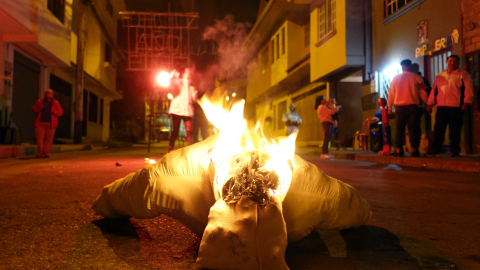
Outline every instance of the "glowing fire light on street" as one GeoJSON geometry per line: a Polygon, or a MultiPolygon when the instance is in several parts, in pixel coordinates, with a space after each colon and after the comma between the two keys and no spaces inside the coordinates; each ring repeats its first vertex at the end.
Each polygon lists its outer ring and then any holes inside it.
{"type": "Polygon", "coordinates": [[[145,162],[151,164],[157,163],[156,162],[156,161],[152,159],[146,158],[145,157],[145,162]]]}

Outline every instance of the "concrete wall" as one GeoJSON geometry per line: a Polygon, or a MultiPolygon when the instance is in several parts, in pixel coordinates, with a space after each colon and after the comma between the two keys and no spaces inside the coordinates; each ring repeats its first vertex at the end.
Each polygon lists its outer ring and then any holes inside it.
{"type": "Polygon", "coordinates": [[[348,133],[348,138],[352,139],[355,132],[361,130],[363,121],[364,120],[362,114],[358,113],[362,111],[362,104],[361,100],[362,96],[362,83],[358,82],[338,82],[336,87],[337,89],[337,101],[338,105],[342,105],[342,109],[339,114],[339,121],[338,133],[334,135],[338,139],[342,139],[348,133]]]}
{"type": "Polygon", "coordinates": [[[247,103],[251,102],[270,88],[271,84],[271,74],[272,70],[271,65],[272,61],[271,56],[271,47],[267,43],[262,49],[257,57],[248,66],[248,80],[246,100],[247,103]],[[263,73],[262,71],[261,52],[266,48],[268,51],[268,63],[267,68],[263,73]]]}
{"type": "MultiPolygon", "coordinates": [[[[427,44],[433,50],[435,40],[450,36],[455,29],[461,32],[461,18],[460,1],[444,0],[427,0],[384,26],[381,22],[385,20],[384,11],[384,5],[382,0],[374,0],[372,6],[373,10],[372,15],[374,63],[372,68],[377,71],[382,71],[391,65],[399,65],[401,60],[408,58],[420,65],[420,70],[424,74],[424,57],[415,58],[415,50],[419,45],[417,39],[417,26],[422,20],[427,20],[428,24],[428,39],[427,44]]],[[[462,55],[461,42],[453,45],[452,54],[462,55]]]]}
{"type": "MultiPolygon", "coordinates": [[[[72,16],[72,0],[65,0],[65,17],[63,22],[56,18],[47,8],[47,0],[0,0],[0,8],[6,13],[13,18],[27,30],[37,38],[29,42],[38,45],[38,49],[66,66],[70,64],[70,32],[72,16]]],[[[4,40],[10,38],[7,36],[3,36],[4,40]]],[[[28,35],[28,32],[20,34],[28,35]]]]}
{"type": "Polygon", "coordinates": [[[480,50],[480,4],[478,1],[470,0],[462,0],[461,3],[463,7],[463,19],[462,21],[463,25],[463,29],[462,33],[464,45],[464,53],[467,54],[480,50]]]}
{"type": "Polygon", "coordinates": [[[280,128],[278,125],[278,121],[283,119],[278,117],[283,117],[283,115],[286,111],[278,112],[278,105],[283,102],[286,102],[286,107],[288,111],[289,105],[293,103],[296,107],[296,111],[302,119],[302,123],[299,127],[299,133],[296,142],[296,146],[317,146],[323,142],[323,136],[322,127],[315,109],[315,101],[318,96],[328,96],[326,87],[320,91],[315,91],[312,93],[313,90],[326,85],[322,83],[312,83],[290,94],[285,93],[285,94],[276,96],[270,100],[266,100],[256,105],[256,116],[259,121],[264,122],[263,128],[265,135],[270,137],[277,136],[284,136],[286,133],[286,127],[280,128]],[[270,118],[271,122],[265,122],[265,118],[270,118]]]}

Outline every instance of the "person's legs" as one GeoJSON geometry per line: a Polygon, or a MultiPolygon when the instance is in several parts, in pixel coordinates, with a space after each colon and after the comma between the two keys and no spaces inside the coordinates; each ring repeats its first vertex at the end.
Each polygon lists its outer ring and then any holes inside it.
{"type": "Polygon", "coordinates": [[[409,133],[410,143],[412,150],[412,155],[414,150],[418,155],[418,148],[420,144],[421,133],[420,126],[420,117],[417,117],[420,115],[419,110],[421,109],[414,105],[411,109],[411,113],[408,115],[407,120],[408,127],[409,133]]]}
{"type": "Polygon", "coordinates": [[[176,140],[178,136],[181,119],[181,118],[182,117],[177,115],[173,114],[171,115],[172,119],[172,131],[169,144],[168,151],[169,152],[173,151],[175,143],[176,140]]]}
{"type": "Polygon", "coordinates": [[[324,130],[324,139],[322,147],[322,154],[324,154],[328,155],[328,146],[332,133],[333,128],[333,124],[330,122],[322,122],[322,126],[324,130]]]}
{"type": "Polygon", "coordinates": [[[435,114],[434,135],[434,139],[428,151],[428,154],[439,154],[442,146],[443,144],[445,133],[447,127],[448,121],[448,113],[447,108],[442,106],[443,107],[437,107],[436,116],[435,114]]]}
{"type": "Polygon", "coordinates": [[[45,157],[49,157],[50,156],[50,152],[53,144],[53,140],[55,132],[56,129],[51,129],[50,126],[49,122],[47,127],[45,127],[45,145],[44,147],[45,157]]]}
{"type": "MultiPolygon", "coordinates": [[[[193,140],[192,131],[192,117],[182,117],[182,118],[184,122],[186,132],[186,136],[187,146],[192,144],[192,138],[193,140]]],[[[196,129],[198,135],[198,128],[197,130],[196,129]]]]}
{"type": "Polygon", "coordinates": [[[449,115],[449,128],[450,148],[451,154],[454,156],[459,155],[461,148],[459,144],[460,142],[461,133],[461,129],[463,124],[463,111],[459,108],[452,107],[448,108],[450,112],[449,115]]]}
{"type": "Polygon", "coordinates": [[[35,127],[35,133],[37,144],[37,157],[39,157],[43,156],[44,152],[44,147],[45,131],[45,127],[40,123],[39,127],[35,127]]]}
{"type": "Polygon", "coordinates": [[[409,114],[408,111],[408,107],[401,106],[397,106],[396,109],[395,115],[396,131],[396,135],[395,139],[396,147],[398,153],[403,153],[403,145],[405,141],[405,128],[409,114]]]}

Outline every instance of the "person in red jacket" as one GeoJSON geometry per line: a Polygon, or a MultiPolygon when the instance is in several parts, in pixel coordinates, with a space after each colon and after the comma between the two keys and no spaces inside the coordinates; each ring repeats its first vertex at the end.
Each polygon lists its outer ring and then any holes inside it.
{"type": "Polygon", "coordinates": [[[35,134],[37,141],[37,157],[39,158],[43,156],[48,159],[53,142],[55,131],[58,125],[58,118],[64,113],[59,102],[53,98],[54,92],[52,89],[48,89],[45,93],[45,97],[38,100],[35,104],[32,109],[36,114],[34,121],[35,134]]]}

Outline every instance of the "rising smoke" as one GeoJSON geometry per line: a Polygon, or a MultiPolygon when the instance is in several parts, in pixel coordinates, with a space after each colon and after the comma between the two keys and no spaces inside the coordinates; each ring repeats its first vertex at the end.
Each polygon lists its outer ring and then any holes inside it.
{"type": "Polygon", "coordinates": [[[211,89],[215,88],[215,79],[233,80],[245,78],[247,74],[246,64],[250,54],[243,46],[248,33],[247,32],[251,25],[247,23],[236,22],[234,16],[230,15],[226,15],[224,19],[220,20],[215,20],[214,24],[206,28],[202,34],[202,40],[212,42],[215,47],[211,50],[215,55],[215,62],[206,68],[204,72],[197,72],[198,81],[199,85],[197,87],[205,89],[211,89]]]}

